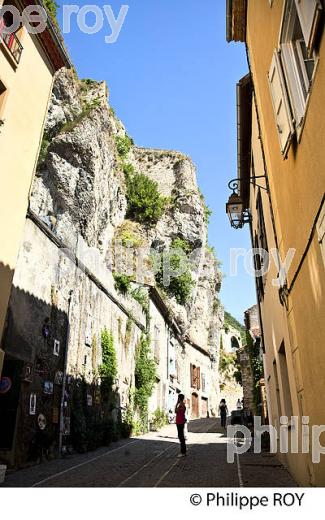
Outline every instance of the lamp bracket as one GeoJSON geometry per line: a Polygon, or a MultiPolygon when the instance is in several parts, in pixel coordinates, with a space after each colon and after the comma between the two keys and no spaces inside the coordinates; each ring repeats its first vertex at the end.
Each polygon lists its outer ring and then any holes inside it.
{"type": "MultiPolygon", "coordinates": [[[[228,184],[229,189],[231,189],[234,193],[238,192],[239,186],[240,188],[241,179],[237,178],[231,180],[228,184]]],[[[250,183],[258,187],[267,191],[268,191],[268,187],[265,187],[255,183],[255,180],[261,178],[267,179],[266,175],[265,174],[263,175],[253,176],[248,179],[249,183],[250,183]]]]}

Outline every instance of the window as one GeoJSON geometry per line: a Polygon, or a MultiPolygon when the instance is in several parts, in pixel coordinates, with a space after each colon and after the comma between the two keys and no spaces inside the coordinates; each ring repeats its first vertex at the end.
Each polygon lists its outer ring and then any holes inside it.
{"type": "Polygon", "coordinates": [[[283,408],[283,415],[287,417],[290,422],[293,413],[291,395],[290,388],[288,370],[287,366],[287,362],[284,343],[282,341],[279,351],[279,362],[280,374],[282,385],[283,408]]]}
{"type": "Polygon", "coordinates": [[[12,12],[5,10],[6,6],[15,6],[13,1],[5,1],[2,6],[3,14],[0,18],[0,41],[2,40],[6,47],[8,49],[16,64],[19,64],[21,57],[23,49],[19,36],[22,27],[17,28],[13,26],[14,20],[12,12]],[[12,32],[9,30],[12,26],[12,32]]]}
{"type": "Polygon", "coordinates": [[[287,153],[293,134],[301,128],[304,120],[308,97],[312,82],[315,66],[316,53],[315,46],[318,24],[321,12],[321,5],[319,0],[287,0],[285,6],[280,37],[280,50],[275,50],[269,73],[270,89],[276,121],[281,150],[285,157],[287,153]]]}
{"type": "Polygon", "coordinates": [[[281,151],[284,156],[286,156],[289,148],[292,137],[294,133],[294,128],[291,113],[290,105],[287,93],[279,52],[275,50],[269,72],[269,80],[270,90],[273,106],[278,134],[281,151]]]}
{"type": "Polygon", "coordinates": [[[266,253],[262,256],[260,256],[260,269],[265,269],[265,274],[261,277],[261,281],[263,288],[263,294],[264,292],[264,287],[266,282],[266,278],[269,266],[269,258],[268,254],[269,252],[267,238],[264,216],[263,205],[262,200],[261,191],[260,188],[257,197],[256,208],[258,217],[257,226],[257,238],[258,248],[262,249],[266,253]]]}
{"type": "Polygon", "coordinates": [[[202,391],[205,392],[206,390],[206,383],[205,374],[202,373],[201,378],[202,387],[202,391]]]}
{"type": "Polygon", "coordinates": [[[316,226],[318,238],[318,241],[320,245],[324,264],[325,267],[325,205],[324,201],[323,201],[321,209],[320,214],[317,221],[316,226]]]}
{"type": "Polygon", "coordinates": [[[288,0],[287,2],[281,36],[281,48],[282,61],[292,109],[296,127],[298,127],[302,124],[306,107],[307,98],[310,90],[315,63],[315,53],[308,53],[307,45],[305,41],[302,27],[296,6],[295,0],[288,0]]]}
{"type": "Polygon", "coordinates": [[[196,366],[191,364],[190,366],[191,380],[191,387],[196,389],[199,390],[200,390],[201,386],[201,380],[200,367],[196,367],[196,366]]]}
{"type": "Polygon", "coordinates": [[[4,123],[3,114],[4,104],[6,93],[6,88],[4,84],[0,81],[0,130],[1,132],[1,128],[4,123]]]}
{"type": "Polygon", "coordinates": [[[278,371],[276,361],[273,361],[273,365],[274,385],[274,389],[276,397],[276,408],[275,415],[273,419],[276,424],[277,430],[277,435],[279,435],[280,417],[283,415],[281,409],[280,393],[278,375],[278,371]]]}

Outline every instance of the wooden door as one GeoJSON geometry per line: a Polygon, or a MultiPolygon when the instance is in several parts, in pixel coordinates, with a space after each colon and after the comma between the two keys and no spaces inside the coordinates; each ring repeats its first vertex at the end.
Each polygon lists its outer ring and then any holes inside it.
{"type": "Polygon", "coordinates": [[[192,395],[191,405],[192,403],[191,410],[191,418],[195,419],[199,417],[199,402],[198,395],[194,393],[192,395]]]}

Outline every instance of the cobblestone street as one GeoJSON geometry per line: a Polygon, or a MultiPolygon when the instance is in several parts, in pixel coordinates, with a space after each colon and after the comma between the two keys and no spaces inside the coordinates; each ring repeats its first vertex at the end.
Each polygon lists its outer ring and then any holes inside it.
{"type": "Polygon", "coordinates": [[[109,447],[82,455],[74,455],[67,458],[44,463],[40,465],[7,474],[4,487],[180,487],[270,487],[295,486],[294,481],[275,457],[267,453],[255,454],[249,452],[238,457],[233,464],[228,464],[226,459],[227,439],[223,434],[216,419],[204,419],[190,422],[188,437],[188,456],[178,459],[179,447],[175,425],[169,425],[156,433],[152,432],[140,437],[114,443],[109,447]]]}

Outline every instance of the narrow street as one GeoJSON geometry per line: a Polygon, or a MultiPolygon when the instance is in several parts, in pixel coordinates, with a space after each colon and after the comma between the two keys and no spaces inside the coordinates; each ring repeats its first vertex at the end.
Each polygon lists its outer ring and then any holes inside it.
{"type": "Polygon", "coordinates": [[[40,465],[8,474],[3,487],[272,487],[296,486],[294,481],[275,457],[268,453],[256,454],[250,452],[239,456],[234,464],[227,464],[227,439],[222,432],[219,423],[219,419],[200,419],[189,423],[188,446],[188,456],[183,458],[177,458],[179,447],[175,425],[168,425],[158,432],[151,432],[140,437],[114,443],[109,447],[82,455],[76,455],[63,459],[44,463],[40,465]]]}

